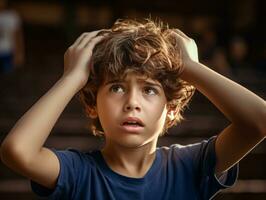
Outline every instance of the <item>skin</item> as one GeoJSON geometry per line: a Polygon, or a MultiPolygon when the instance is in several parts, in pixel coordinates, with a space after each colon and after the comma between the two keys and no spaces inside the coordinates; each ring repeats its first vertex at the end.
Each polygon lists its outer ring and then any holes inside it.
{"type": "Polygon", "coordinates": [[[97,100],[97,113],[105,134],[106,144],[102,151],[105,159],[111,168],[118,173],[133,177],[142,177],[151,165],[155,157],[155,151],[158,138],[159,135],[163,129],[167,113],[167,101],[162,86],[159,82],[152,79],[145,80],[145,78],[131,73],[127,75],[125,79],[103,84],[98,91],[97,100]],[[120,123],[127,117],[139,117],[145,125],[141,130],[131,133],[122,129],[120,123]]]}
{"type": "MultiPolygon", "coordinates": [[[[55,187],[60,168],[59,161],[53,152],[43,146],[59,116],[72,98],[86,83],[88,79],[91,60],[92,49],[103,37],[97,37],[97,31],[81,35],[67,51],[64,58],[64,74],[53,87],[30,108],[20,119],[11,130],[1,145],[1,159],[10,168],[36,182],[49,188],[55,187]]],[[[134,177],[142,177],[151,165],[154,159],[154,150],[158,135],[162,128],[162,124],[166,116],[172,112],[166,109],[166,103],[163,95],[152,101],[152,105],[159,105],[158,109],[152,111],[154,115],[151,119],[146,119],[151,108],[147,103],[148,99],[143,92],[143,83],[139,83],[134,75],[129,75],[124,82],[126,86],[125,93],[108,93],[104,85],[97,98],[96,116],[99,116],[106,133],[107,144],[102,151],[105,159],[110,167],[121,174],[134,177]],[[116,125],[120,118],[128,114],[136,114],[148,125],[140,135],[129,135],[117,129],[116,125]],[[104,113],[104,109],[111,109],[114,114],[114,118],[104,113]],[[114,95],[117,102],[108,97],[114,95]],[[108,119],[112,119],[114,123],[109,125],[108,119]],[[157,126],[150,126],[153,122],[157,126]],[[117,106],[111,107],[111,103],[117,106]],[[136,97],[141,97],[138,101],[136,97]],[[122,137],[117,139],[118,135],[122,137]],[[122,109],[128,108],[126,111],[122,109]]],[[[265,101],[247,89],[219,74],[198,62],[197,46],[194,41],[179,30],[176,34],[179,40],[184,65],[181,78],[191,83],[204,95],[230,120],[231,124],[220,133],[215,145],[217,158],[216,171],[218,175],[227,170],[240,160],[266,137],[266,108],[265,101]]]]}

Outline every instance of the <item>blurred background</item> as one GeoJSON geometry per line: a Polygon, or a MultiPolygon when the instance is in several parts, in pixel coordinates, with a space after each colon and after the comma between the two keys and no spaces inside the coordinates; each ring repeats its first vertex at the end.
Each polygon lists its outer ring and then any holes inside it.
{"type": "MultiPolygon", "coordinates": [[[[265,99],[266,95],[266,38],[265,21],[266,1],[260,0],[212,0],[188,0],[184,1],[172,0],[75,0],[14,0],[10,1],[0,0],[0,143],[16,122],[61,76],[63,71],[63,55],[66,50],[82,32],[110,27],[117,18],[145,18],[160,19],[169,24],[170,27],[179,28],[195,40],[198,45],[200,60],[211,68],[241,84],[265,99]]],[[[185,113],[186,121],[171,129],[169,134],[159,139],[159,146],[175,143],[187,144],[201,141],[219,133],[229,123],[221,113],[204,97],[197,91],[185,113]]],[[[216,196],[214,200],[261,200],[266,199],[266,142],[264,141],[240,162],[239,180],[234,187],[226,190],[216,196]]],[[[73,98],[59,119],[45,146],[61,149],[71,147],[86,151],[101,147],[102,140],[91,135],[86,127],[86,118],[77,99],[73,98]]],[[[39,199],[31,192],[28,180],[5,167],[0,160],[0,200],[23,199],[39,199]]]]}

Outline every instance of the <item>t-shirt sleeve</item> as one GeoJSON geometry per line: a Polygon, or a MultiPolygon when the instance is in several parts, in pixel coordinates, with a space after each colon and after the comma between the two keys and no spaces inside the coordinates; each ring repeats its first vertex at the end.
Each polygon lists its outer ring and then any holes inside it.
{"type": "Polygon", "coordinates": [[[236,164],[224,173],[218,178],[216,177],[215,172],[216,161],[215,142],[218,136],[214,136],[208,140],[204,141],[198,145],[197,149],[198,151],[194,155],[194,163],[197,168],[196,169],[198,176],[198,181],[200,192],[204,200],[205,199],[209,199],[222,189],[224,189],[233,186],[237,179],[238,175],[239,165],[238,163],[236,164]]]}
{"type": "Polygon", "coordinates": [[[82,161],[80,153],[78,151],[71,149],[60,151],[53,149],[51,149],[56,155],[58,157],[60,164],[60,170],[57,182],[55,189],[52,190],[45,187],[31,180],[31,187],[33,192],[40,197],[43,197],[51,199],[65,199],[63,200],[71,199],[75,193],[75,185],[77,181],[76,181],[78,177],[78,172],[83,169],[81,169],[82,165],[81,163],[82,161]]]}

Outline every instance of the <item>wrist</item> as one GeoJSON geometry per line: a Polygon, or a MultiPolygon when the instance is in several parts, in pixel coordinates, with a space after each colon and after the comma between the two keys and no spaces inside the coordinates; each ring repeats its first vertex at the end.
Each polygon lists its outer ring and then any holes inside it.
{"type": "Polygon", "coordinates": [[[184,80],[184,81],[188,81],[188,83],[190,79],[191,69],[194,67],[195,63],[194,61],[184,61],[183,64],[182,69],[183,67],[181,74],[180,73],[180,78],[184,80]]]}
{"type": "Polygon", "coordinates": [[[83,79],[78,75],[71,74],[65,75],[65,74],[61,77],[61,81],[65,82],[68,86],[72,88],[77,92],[84,87],[87,82],[87,79],[83,79]]]}

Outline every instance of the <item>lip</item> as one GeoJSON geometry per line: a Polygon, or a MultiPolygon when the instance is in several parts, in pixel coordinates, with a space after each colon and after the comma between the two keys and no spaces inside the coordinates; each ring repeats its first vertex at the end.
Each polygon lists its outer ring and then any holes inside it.
{"type": "Polygon", "coordinates": [[[125,125],[124,124],[124,123],[130,121],[134,121],[140,124],[141,126],[139,127],[144,127],[144,124],[141,119],[140,119],[136,117],[128,117],[126,118],[122,121],[121,126],[127,126],[125,125]]]}
{"type": "Polygon", "coordinates": [[[135,117],[129,117],[125,118],[121,124],[120,124],[123,131],[133,133],[137,133],[143,130],[144,128],[144,124],[139,118],[135,117]],[[135,126],[124,124],[124,123],[128,121],[135,121],[139,123],[140,124],[142,125],[140,126],[135,126]]]}
{"type": "Polygon", "coordinates": [[[136,126],[136,127],[128,125],[121,125],[122,130],[125,132],[133,133],[137,134],[145,128],[141,126],[136,126]]]}

